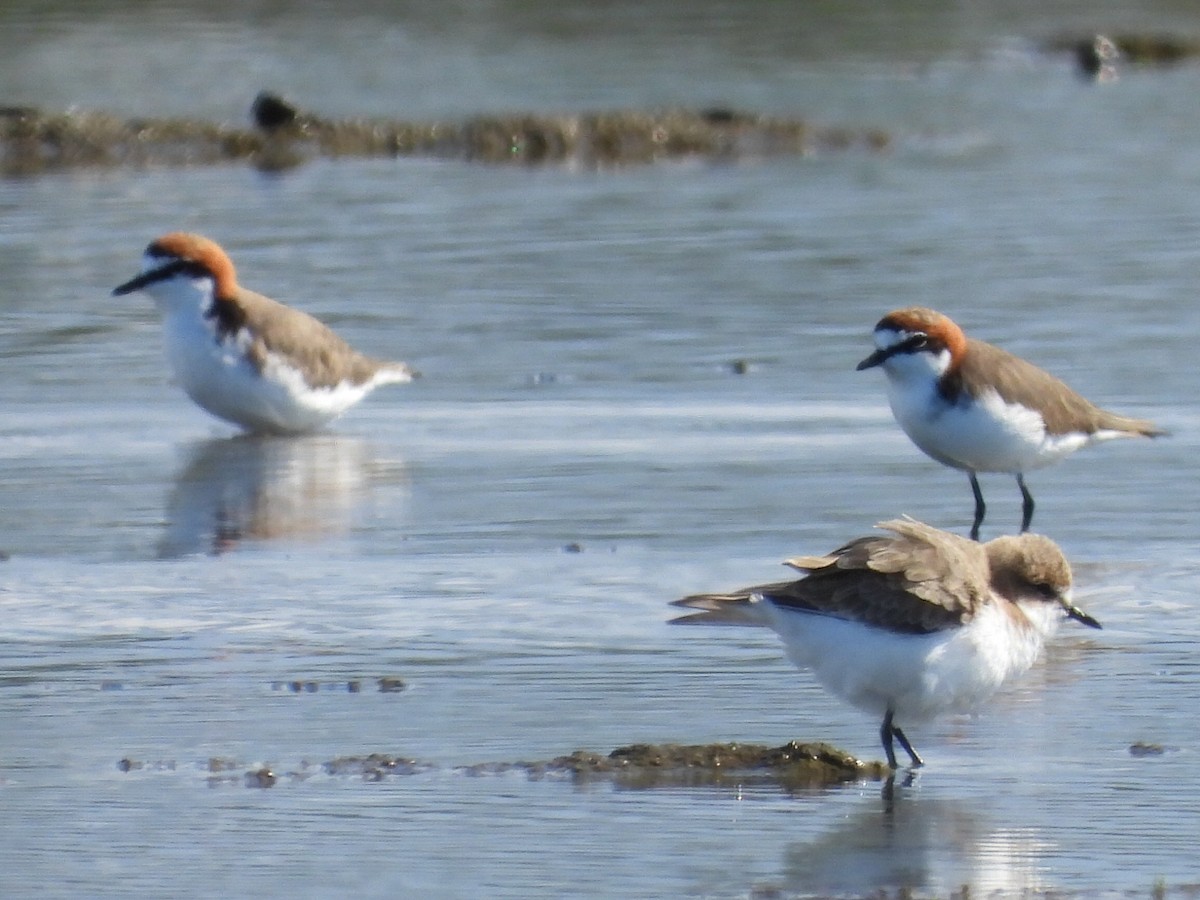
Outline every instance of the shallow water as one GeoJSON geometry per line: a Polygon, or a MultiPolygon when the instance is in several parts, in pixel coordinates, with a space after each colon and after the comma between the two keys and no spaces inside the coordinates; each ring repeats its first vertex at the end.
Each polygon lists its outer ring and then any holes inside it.
{"type": "MultiPolygon", "coordinates": [[[[14,103],[240,119],[261,87],[328,114],[446,117],[493,111],[725,104],[895,132],[892,150],[720,166],[695,163],[606,171],[500,168],[415,160],[319,162],[275,178],[240,167],[68,174],[0,184],[0,551],[0,799],[0,892],[7,896],[304,896],[797,895],[878,891],[1136,891],[1195,884],[1200,617],[1195,606],[1198,419],[1194,405],[1200,127],[1193,113],[1200,68],[1131,72],[1111,85],[1086,84],[1033,40],[1099,24],[1200,32],[1190,4],[1150,3],[1134,18],[1116,4],[1002,4],[808,5],[802,18],[778,4],[710,2],[685,17],[678,4],[411,3],[334,16],[332,7],[96,4],[82,21],[69,5],[8,4],[0,15],[0,72],[14,103]],[[1060,542],[1077,568],[1079,601],[1106,629],[1063,629],[1042,663],[974,718],[952,718],[909,732],[929,764],[912,783],[789,794],[777,788],[636,790],[505,775],[470,777],[457,767],[649,742],[828,740],[873,759],[878,723],[826,697],[765,632],[668,627],[674,597],[776,577],[780,559],[825,550],[901,512],[965,533],[972,509],[967,480],[922,458],[892,423],[879,373],[853,371],[882,312],[915,302],[940,308],[983,337],[1038,361],[1108,407],[1152,418],[1174,432],[1168,441],[1112,443],[1030,476],[1040,529],[1060,542]],[[156,234],[180,227],[209,233],[231,250],[244,283],[321,316],[364,351],[410,360],[426,378],[376,394],[326,432],[299,440],[250,440],[205,417],[168,380],[148,299],[110,296],[156,234]],[[414,758],[420,771],[375,783],[323,773],[320,762],[374,751],[414,758]],[[267,765],[281,777],[271,790],[247,788],[241,774],[267,765]],[[1131,755],[1137,741],[1163,745],[1163,755],[1131,755]],[[380,692],[383,677],[404,679],[404,692],[380,692]]],[[[987,537],[1016,529],[1020,499],[1011,477],[986,477],[987,537]]]]}

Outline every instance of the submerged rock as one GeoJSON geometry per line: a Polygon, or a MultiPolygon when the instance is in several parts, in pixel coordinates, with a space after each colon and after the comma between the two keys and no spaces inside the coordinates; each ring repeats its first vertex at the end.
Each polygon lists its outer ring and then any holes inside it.
{"type": "Polygon", "coordinates": [[[380,753],[374,753],[364,757],[355,756],[335,758],[322,764],[321,767],[327,775],[338,776],[353,775],[368,781],[379,781],[390,775],[411,775],[429,771],[434,767],[429,764],[420,762],[414,759],[398,757],[380,753]]]}
{"type": "Polygon", "coordinates": [[[1162,744],[1140,741],[1133,743],[1129,748],[1130,756],[1141,757],[1158,756],[1163,755],[1167,752],[1167,748],[1162,744]]]}
{"type": "MultiPolygon", "coordinates": [[[[793,742],[777,747],[736,743],[693,745],[669,744],[635,744],[617,748],[606,755],[582,749],[550,760],[484,763],[452,768],[453,773],[471,777],[501,776],[515,774],[534,780],[563,779],[578,784],[608,781],[622,788],[777,786],[789,791],[820,788],[839,784],[889,778],[891,771],[882,762],[864,762],[828,744],[793,742]]],[[[202,767],[209,787],[242,785],[254,788],[272,788],[282,776],[297,784],[316,774],[375,782],[445,770],[435,763],[383,753],[338,757],[322,763],[301,762],[297,768],[280,773],[267,764],[248,765],[233,758],[210,757],[202,767]]],[[[144,763],[127,756],[116,763],[121,772],[175,770],[175,762],[144,763]]]]}
{"type": "Polygon", "coordinates": [[[304,112],[276,95],[260,92],[251,106],[252,127],[243,128],[185,118],[125,119],[99,112],[47,112],[31,107],[0,107],[0,174],[12,176],[70,169],[130,166],[190,166],[245,162],[270,172],[291,168],[314,158],[426,156],[499,164],[572,164],[593,167],[646,164],[664,160],[694,158],[733,162],[749,158],[859,149],[871,152],[887,149],[892,138],[882,130],[816,126],[801,119],[770,117],[724,109],[639,111],[627,110],[578,114],[520,114],[479,116],[459,122],[418,122],[376,119],[327,119],[304,112]]]}
{"type": "Polygon", "coordinates": [[[609,779],[624,788],[643,789],[662,787],[730,787],[749,784],[774,784],[789,790],[812,788],[865,780],[882,780],[892,773],[882,762],[864,762],[826,743],[803,743],[794,741],[779,747],[739,743],[694,745],[664,744],[637,744],[618,748],[605,755],[583,749],[548,761],[478,765],[459,770],[469,775],[486,775],[517,771],[536,779],[566,777],[579,783],[609,779]]]}
{"type": "Polygon", "coordinates": [[[277,777],[275,773],[267,767],[260,767],[262,768],[245,773],[244,778],[245,787],[266,789],[274,786],[277,781],[277,777]]]}
{"type": "Polygon", "coordinates": [[[625,786],[645,787],[666,786],[718,786],[739,784],[753,781],[779,784],[788,789],[814,787],[860,780],[885,778],[890,772],[883,763],[865,763],[839,749],[824,743],[803,743],[794,741],[779,747],[750,744],[661,745],[639,744],[614,749],[607,757],[582,750],[550,762],[547,767],[549,772],[557,768],[570,772],[577,780],[600,776],[615,776],[625,786]]]}
{"type": "Polygon", "coordinates": [[[256,96],[251,106],[251,117],[255,125],[264,131],[271,132],[295,124],[299,115],[297,109],[282,98],[268,92],[262,92],[256,96]]]}

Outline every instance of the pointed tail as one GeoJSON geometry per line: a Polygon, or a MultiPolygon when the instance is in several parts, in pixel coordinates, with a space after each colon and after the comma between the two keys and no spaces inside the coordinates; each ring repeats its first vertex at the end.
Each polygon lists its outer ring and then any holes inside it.
{"type": "Polygon", "coordinates": [[[421,373],[406,363],[388,363],[381,367],[375,374],[374,381],[377,386],[408,383],[421,377],[421,373]]]}
{"type": "Polygon", "coordinates": [[[1151,421],[1120,416],[1115,416],[1113,422],[1107,426],[1131,435],[1152,438],[1169,436],[1170,432],[1157,426],[1151,421]]]}

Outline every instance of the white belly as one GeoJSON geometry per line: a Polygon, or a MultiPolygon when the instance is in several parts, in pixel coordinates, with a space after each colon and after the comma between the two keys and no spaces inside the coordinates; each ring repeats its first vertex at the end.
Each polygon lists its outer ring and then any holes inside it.
{"type": "Polygon", "coordinates": [[[889,380],[889,399],[895,418],[913,442],[926,454],[945,465],[970,471],[1020,473],[1048,465],[1090,443],[1093,437],[1081,432],[1055,436],[1047,434],[1041,414],[1020,405],[1006,403],[994,392],[984,394],[976,401],[963,404],[947,404],[933,392],[914,391],[909,385],[898,387],[889,380]]]}
{"type": "Polygon", "coordinates": [[[176,378],[192,400],[212,414],[249,430],[292,433],[316,429],[339,415],[363,398],[371,390],[371,385],[351,385],[344,383],[334,388],[311,389],[298,371],[277,359],[271,360],[261,374],[246,358],[243,351],[248,342],[245,334],[218,343],[207,321],[190,314],[167,315],[164,321],[165,351],[176,378]]]}
{"type": "Polygon", "coordinates": [[[988,606],[966,627],[924,635],[898,634],[827,616],[784,609],[768,604],[770,623],[786,644],[788,656],[798,667],[811,669],[825,689],[855,706],[881,716],[890,709],[900,723],[918,722],[946,712],[970,712],[991,696],[1009,678],[1030,668],[1040,652],[1044,635],[1039,630],[1020,626],[1004,612],[988,606]]]}

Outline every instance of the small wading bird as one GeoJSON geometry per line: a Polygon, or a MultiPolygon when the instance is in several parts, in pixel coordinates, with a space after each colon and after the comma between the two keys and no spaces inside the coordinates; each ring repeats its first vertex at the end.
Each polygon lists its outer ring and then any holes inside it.
{"type": "Polygon", "coordinates": [[[792,559],[785,564],[808,574],[801,579],[754,586],[727,594],[699,594],[675,601],[673,605],[699,610],[672,622],[767,625],[779,635],[793,664],[810,670],[828,691],[857,707],[882,716],[881,741],[890,767],[897,768],[894,743],[898,741],[915,767],[924,764],[900,725],[924,721],[943,713],[969,712],[992,695],[1006,680],[1030,668],[1064,616],[1096,629],[1101,625],[1071,603],[1072,571],[1057,545],[1035,533],[1003,537],[981,544],[907,518],[879,523],[889,533],[858,538],[827,555],[792,559]]]}
{"type": "Polygon", "coordinates": [[[409,382],[418,374],[404,363],[381,361],[359,354],[329,328],[311,316],[239,286],[231,260],[218,244],[200,235],[176,232],[162,236],[146,247],[141,274],[113,290],[115,296],[143,290],[151,296],[163,317],[166,355],[176,377],[192,400],[210,413],[253,432],[300,433],[314,430],[345,412],[380,385],[409,382]]]}
{"type": "Polygon", "coordinates": [[[976,505],[971,537],[977,540],[986,509],[976,474],[980,472],[1014,473],[1023,498],[1022,532],[1030,527],[1035,503],[1025,483],[1024,472],[1051,464],[1092,443],[1123,437],[1159,437],[1167,433],[1148,421],[1125,417],[1100,409],[1050,374],[1023,359],[990,344],[969,338],[950,318],[927,308],[914,307],[889,312],[873,329],[877,350],[857,365],[858,371],[879,366],[886,373],[890,406],[897,421],[920,450],[942,464],[968,473],[976,505]]]}

